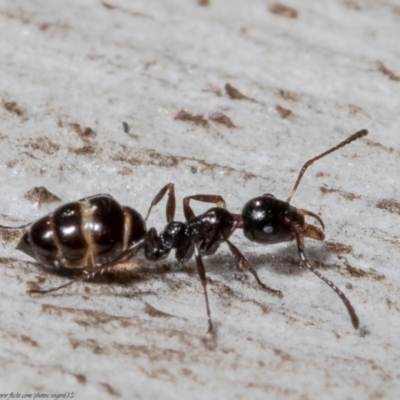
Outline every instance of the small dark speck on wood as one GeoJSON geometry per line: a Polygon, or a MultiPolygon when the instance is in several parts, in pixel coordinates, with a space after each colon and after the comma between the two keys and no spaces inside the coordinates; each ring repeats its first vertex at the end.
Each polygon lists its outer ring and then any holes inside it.
{"type": "Polygon", "coordinates": [[[94,146],[90,145],[85,145],[83,146],[78,148],[68,147],[68,151],[75,154],[80,155],[84,155],[91,154],[95,153],[96,149],[94,146]]]}
{"type": "Polygon", "coordinates": [[[38,204],[40,206],[43,204],[47,204],[55,202],[61,202],[61,199],[57,196],[53,194],[49,191],[43,186],[39,186],[41,187],[35,187],[32,189],[26,192],[24,196],[28,201],[38,204]]]}
{"type": "Polygon", "coordinates": [[[339,254],[349,254],[353,251],[352,246],[337,242],[332,242],[326,241],[325,244],[326,249],[329,251],[339,254]]]}
{"type": "Polygon", "coordinates": [[[284,100],[293,101],[298,101],[300,97],[298,94],[286,90],[282,90],[282,89],[278,91],[278,93],[284,100]]]}
{"type": "Polygon", "coordinates": [[[73,374],[73,375],[76,379],[78,383],[82,384],[86,384],[87,383],[87,379],[85,375],[81,374],[73,374]]]}
{"type": "Polygon", "coordinates": [[[191,114],[183,110],[180,110],[176,115],[174,119],[177,120],[192,122],[196,124],[196,125],[200,125],[204,127],[208,126],[208,121],[204,117],[204,116],[200,114],[198,115],[191,114]]]}
{"type": "Polygon", "coordinates": [[[108,8],[106,9],[112,10],[116,8],[117,7],[109,3],[107,3],[103,1],[101,4],[104,6],[102,7],[108,8]]]}
{"type": "Polygon", "coordinates": [[[100,382],[99,385],[104,391],[112,396],[114,396],[119,397],[119,396],[115,389],[109,384],[105,382],[100,382]]]}
{"type": "Polygon", "coordinates": [[[24,147],[28,147],[34,150],[38,150],[43,152],[47,154],[52,154],[58,151],[60,147],[58,144],[54,143],[47,137],[40,137],[36,138],[33,138],[28,140],[24,147]]]}
{"type": "Polygon", "coordinates": [[[123,121],[122,123],[124,132],[127,133],[129,133],[129,126],[127,122],[123,121]]]}
{"type": "Polygon", "coordinates": [[[269,11],[274,14],[288,18],[292,18],[293,19],[297,18],[298,14],[297,10],[279,3],[275,3],[269,7],[269,11]]]}
{"type": "Polygon", "coordinates": [[[69,125],[71,129],[72,129],[80,136],[83,141],[87,141],[91,138],[92,138],[96,137],[96,133],[92,128],[88,127],[83,128],[80,124],[76,123],[70,123],[69,125]]]}
{"type": "Polygon", "coordinates": [[[217,112],[210,115],[209,119],[214,122],[224,125],[229,128],[236,128],[236,126],[229,117],[222,113],[217,112]]]}
{"type": "Polygon", "coordinates": [[[228,83],[226,83],[225,88],[226,93],[231,99],[238,100],[246,100],[263,105],[264,104],[260,102],[241,93],[239,90],[228,83]]]}
{"type": "MultiPolygon", "coordinates": [[[[21,237],[21,233],[18,228],[14,230],[13,229],[9,229],[9,227],[4,227],[0,226],[0,239],[7,243],[15,240],[21,237]]],[[[0,263],[3,263],[3,259],[1,257],[0,259],[0,263]]]]}
{"type": "Polygon", "coordinates": [[[357,278],[371,278],[377,281],[379,281],[385,279],[385,275],[377,273],[374,269],[370,268],[369,271],[365,271],[361,269],[352,266],[344,256],[338,256],[339,259],[343,261],[346,268],[350,275],[357,278]]]}
{"type": "Polygon", "coordinates": [[[289,109],[283,107],[279,105],[277,105],[276,104],[275,109],[278,113],[280,116],[280,117],[285,119],[290,117],[294,115],[294,113],[289,109]]]}
{"type": "Polygon", "coordinates": [[[387,211],[391,213],[400,215],[400,203],[399,203],[394,200],[383,199],[376,204],[376,208],[378,208],[387,211]]]}
{"type": "Polygon", "coordinates": [[[145,312],[149,315],[153,317],[172,317],[173,315],[166,313],[157,309],[146,302],[145,305],[145,312]]]}
{"type": "Polygon", "coordinates": [[[400,76],[399,76],[390,70],[380,61],[378,63],[378,70],[384,74],[384,75],[388,76],[390,80],[396,81],[400,81],[400,76]]]}
{"type": "Polygon", "coordinates": [[[12,101],[8,101],[2,100],[1,104],[5,110],[18,116],[23,116],[24,112],[24,111],[16,102],[12,101]]]}

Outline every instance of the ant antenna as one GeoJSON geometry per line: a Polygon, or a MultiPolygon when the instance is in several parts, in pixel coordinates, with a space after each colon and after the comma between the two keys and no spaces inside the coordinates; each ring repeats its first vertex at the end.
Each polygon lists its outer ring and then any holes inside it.
{"type": "Polygon", "coordinates": [[[303,246],[301,236],[294,226],[294,232],[298,250],[302,266],[304,266],[312,272],[329,286],[340,298],[347,309],[349,315],[351,319],[354,329],[359,329],[359,319],[355,310],[349,300],[345,295],[336,285],[321,274],[314,268],[310,265],[308,260],[305,254],[303,246]]]}
{"type": "Polygon", "coordinates": [[[317,156],[307,161],[303,166],[299,174],[295,184],[287,200],[289,204],[295,193],[304,174],[307,168],[311,165],[317,160],[343,147],[350,143],[363,137],[368,134],[368,130],[362,129],[349,137],[345,140],[341,142],[337,145],[317,156]]]}

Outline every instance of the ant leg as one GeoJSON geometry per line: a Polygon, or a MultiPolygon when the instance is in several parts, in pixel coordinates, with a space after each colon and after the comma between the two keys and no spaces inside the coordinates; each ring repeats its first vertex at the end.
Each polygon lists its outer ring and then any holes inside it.
{"type": "Polygon", "coordinates": [[[203,195],[199,194],[201,195],[196,195],[185,197],[183,201],[184,214],[186,219],[186,221],[190,221],[191,219],[195,218],[195,214],[190,206],[190,200],[194,200],[207,203],[212,203],[216,205],[218,207],[226,209],[226,203],[222,196],[216,195],[203,195]]]}
{"type": "Polygon", "coordinates": [[[198,249],[197,245],[195,245],[195,254],[197,269],[203,288],[205,298],[207,314],[208,318],[208,331],[210,334],[213,330],[213,326],[209,304],[208,296],[207,291],[207,281],[206,274],[202,258],[198,249]]]}
{"type": "Polygon", "coordinates": [[[0,225],[0,229],[9,230],[18,230],[23,229],[31,225],[33,223],[31,222],[28,223],[20,226],[13,227],[11,226],[6,226],[0,225]]]}
{"type": "Polygon", "coordinates": [[[242,268],[247,270],[253,275],[257,282],[263,289],[267,291],[271,294],[279,297],[280,298],[284,297],[283,296],[282,292],[280,290],[276,290],[264,284],[259,277],[256,271],[250,264],[240,251],[228,240],[225,241],[228,245],[230,250],[234,257],[237,264],[242,268]]]}
{"type": "Polygon", "coordinates": [[[345,146],[348,144],[365,136],[368,134],[368,130],[362,129],[349,137],[335,146],[315,157],[307,161],[303,166],[300,172],[293,188],[287,200],[289,204],[297,189],[302,178],[307,168],[319,159],[345,146]]]}
{"type": "Polygon", "coordinates": [[[347,309],[349,315],[351,319],[354,329],[359,329],[359,319],[355,310],[349,300],[346,296],[336,285],[321,274],[314,268],[310,265],[308,260],[305,254],[303,245],[301,237],[294,227],[294,232],[298,250],[302,266],[304,266],[312,272],[329,286],[340,298],[344,304],[347,309]]]}
{"type": "Polygon", "coordinates": [[[88,281],[92,279],[96,276],[111,271],[114,266],[131,258],[142,248],[145,242],[145,239],[142,239],[113,259],[109,261],[101,266],[89,269],[83,269],[83,273],[84,275],[74,279],[66,283],[56,287],[48,289],[34,289],[26,291],[29,293],[34,293],[45,294],[60,290],[69,286],[76,282],[84,281],[88,281]]]}
{"type": "Polygon", "coordinates": [[[168,198],[166,208],[166,216],[167,222],[171,222],[174,218],[176,207],[175,196],[174,185],[173,183],[169,183],[163,187],[157,194],[152,201],[144,221],[148,222],[147,220],[153,207],[159,203],[162,200],[168,190],[168,198]]]}
{"type": "Polygon", "coordinates": [[[27,291],[27,293],[32,294],[32,293],[45,294],[60,290],[69,286],[76,282],[83,281],[86,279],[86,274],[85,276],[76,278],[64,284],[53,288],[47,289],[31,289],[27,291]]]}

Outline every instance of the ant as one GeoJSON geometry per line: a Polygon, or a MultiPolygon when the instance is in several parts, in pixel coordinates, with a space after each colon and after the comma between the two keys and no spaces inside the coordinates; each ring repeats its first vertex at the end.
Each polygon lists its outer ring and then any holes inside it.
{"type": "Polygon", "coordinates": [[[297,245],[301,266],[307,268],[331,287],[341,299],[346,307],[355,330],[359,328],[359,319],[351,303],[340,289],[311,266],[305,254],[302,238],[324,240],[324,224],[319,216],[309,211],[291,206],[290,202],[307,168],[317,160],[368,134],[368,130],[360,130],[335,146],[306,162],[302,168],[287,201],[276,199],[272,194],[265,194],[247,202],[244,206],[241,214],[233,214],[228,211],[224,199],[218,195],[194,195],[183,198],[183,206],[186,222],[175,221],[175,192],[173,183],[166,184],[154,198],[144,219],[138,212],[128,206],[121,206],[111,195],[101,194],[92,196],[61,206],[51,213],[32,223],[20,240],[17,248],[45,265],[63,270],[81,270],[83,275],[57,287],[45,290],[30,290],[30,293],[49,293],[66,287],[78,281],[87,280],[109,271],[117,264],[126,261],[134,256],[142,249],[148,261],[156,261],[167,257],[171,250],[175,250],[175,258],[182,263],[188,261],[194,254],[198,273],[203,287],[208,319],[208,331],[212,333],[213,329],[207,291],[207,281],[202,256],[214,254],[222,243],[226,243],[235,259],[236,265],[249,271],[263,289],[281,298],[283,293],[264,284],[260,279],[256,271],[237,248],[229,239],[235,229],[242,229],[247,239],[262,244],[271,244],[295,240],[297,245]],[[147,230],[146,222],[153,207],[168,193],[166,209],[167,226],[158,234],[154,227],[147,230]],[[217,205],[196,217],[190,205],[191,200],[217,205]],[[305,222],[305,215],[314,218],[321,228],[305,222]]]}

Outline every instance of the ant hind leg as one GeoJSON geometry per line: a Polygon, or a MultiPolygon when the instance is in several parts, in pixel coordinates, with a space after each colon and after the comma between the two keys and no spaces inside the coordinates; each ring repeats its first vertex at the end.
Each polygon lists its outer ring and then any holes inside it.
{"type": "Polygon", "coordinates": [[[110,259],[107,263],[97,267],[89,269],[82,269],[83,275],[73,279],[66,283],[59,286],[48,289],[33,289],[26,291],[29,293],[41,294],[45,294],[57,291],[65,288],[77,282],[89,281],[97,276],[111,271],[114,266],[127,260],[135,255],[143,246],[145,242],[145,239],[142,239],[126,250],[111,260],[110,259]]]}

